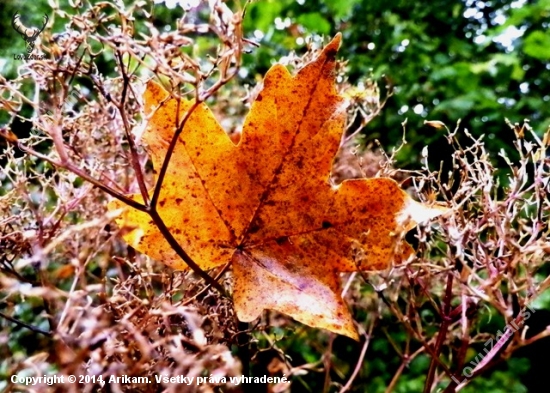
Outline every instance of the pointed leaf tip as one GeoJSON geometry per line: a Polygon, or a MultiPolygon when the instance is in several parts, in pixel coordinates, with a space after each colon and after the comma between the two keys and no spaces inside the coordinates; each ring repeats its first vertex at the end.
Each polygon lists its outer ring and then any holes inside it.
{"type": "Polygon", "coordinates": [[[334,59],[340,47],[341,43],[342,34],[341,33],[337,33],[334,37],[326,46],[323,51],[324,52],[326,53],[327,58],[331,58],[334,59]]]}

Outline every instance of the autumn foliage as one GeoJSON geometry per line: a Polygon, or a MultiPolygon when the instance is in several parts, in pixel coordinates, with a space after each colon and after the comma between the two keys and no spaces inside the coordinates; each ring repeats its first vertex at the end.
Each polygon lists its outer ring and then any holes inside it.
{"type": "MultiPolygon", "coordinates": [[[[162,3],[124,5],[107,1],[52,11],[51,20],[35,47],[45,58],[17,64],[17,73],[0,80],[0,391],[29,389],[9,376],[34,377],[53,374],[90,376],[88,383],[55,385],[56,391],[83,392],[215,392],[270,391],[354,392],[373,391],[475,392],[494,382],[508,391],[527,360],[518,358],[523,348],[542,348],[550,333],[544,318],[550,281],[548,271],[550,199],[548,195],[550,131],[542,132],[528,123],[503,125],[502,133],[510,133],[515,157],[501,151],[502,167],[494,167],[497,153],[467,131],[468,121],[454,129],[433,116],[426,117],[425,127],[447,139],[449,156],[445,167],[434,157],[429,138],[420,145],[406,142],[411,126],[405,127],[402,144],[375,143],[373,135],[402,133],[369,122],[383,110],[385,99],[398,99],[373,79],[347,80],[348,63],[337,54],[341,39],[305,39],[305,53],[268,57],[275,65],[263,76],[243,60],[245,53],[260,54],[250,31],[243,31],[246,10],[231,10],[226,2],[215,0],[203,2],[177,22],[149,11],[167,10],[162,3]],[[239,377],[283,377],[290,383],[233,384],[239,377]],[[171,377],[203,378],[217,377],[190,387],[169,382],[171,377]],[[415,164],[407,170],[394,168],[401,154],[415,164]],[[149,378],[153,383],[116,381],[122,376],[149,378]],[[101,387],[100,378],[115,381],[101,387]],[[504,326],[516,327],[504,336],[504,326]]],[[[40,393],[54,389],[43,383],[32,388],[40,393]]],[[[301,32],[288,28],[290,42],[301,32]]],[[[355,46],[348,37],[343,45],[355,46]]]]}

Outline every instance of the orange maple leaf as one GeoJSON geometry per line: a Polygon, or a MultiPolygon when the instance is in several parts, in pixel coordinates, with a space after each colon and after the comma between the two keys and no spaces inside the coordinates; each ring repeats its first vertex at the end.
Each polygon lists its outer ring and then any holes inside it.
{"type": "MultiPolygon", "coordinates": [[[[440,214],[441,209],[431,209],[413,201],[393,180],[386,178],[348,180],[335,187],[329,182],[332,160],[338,150],[346,116],[346,102],[337,94],[334,84],[335,57],[341,40],[339,34],[324,49],[318,57],[292,77],[283,65],[274,65],[265,76],[263,89],[256,99],[245,121],[241,141],[235,146],[205,104],[200,104],[192,113],[186,122],[169,164],[158,203],[158,212],[178,242],[192,259],[205,271],[232,261],[234,281],[233,297],[238,319],[251,322],[265,309],[278,310],[310,326],[323,328],[358,339],[351,315],[339,293],[339,272],[386,269],[393,259],[409,256],[411,249],[402,239],[404,233],[421,221],[440,214]]],[[[155,168],[161,168],[169,144],[177,127],[176,118],[181,119],[194,102],[173,99],[159,84],[150,82],[144,95],[145,111],[150,117],[144,136],[155,168]]],[[[117,222],[139,228],[124,236],[137,250],[176,269],[186,268],[147,214],[133,209],[127,209],[117,222]]],[[[123,203],[116,201],[110,204],[110,209],[121,208],[123,203]]],[[[141,202],[142,198],[136,195],[132,198],[141,202]]]]}

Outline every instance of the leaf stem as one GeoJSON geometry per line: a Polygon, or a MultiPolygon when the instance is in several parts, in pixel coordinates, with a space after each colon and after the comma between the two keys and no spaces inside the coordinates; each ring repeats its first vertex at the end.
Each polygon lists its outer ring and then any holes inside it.
{"type": "Polygon", "coordinates": [[[205,282],[220,292],[223,296],[228,297],[227,293],[219,283],[197,265],[189,255],[184,251],[165,224],[156,209],[149,207],[147,212],[151,217],[161,233],[180,258],[198,275],[205,280],[205,282]]]}
{"type": "Polygon", "coordinates": [[[151,200],[149,205],[152,210],[156,210],[156,208],[162,187],[167,171],[167,170],[180,135],[183,130],[186,123],[189,118],[194,111],[201,103],[198,99],[193,104],[185,114],[181,122],[179,122],[180,102],[181,102],[179,98],[176,110],[176,123],[178,126],[171,140],[168,148],[156,182],[151,200]]]}

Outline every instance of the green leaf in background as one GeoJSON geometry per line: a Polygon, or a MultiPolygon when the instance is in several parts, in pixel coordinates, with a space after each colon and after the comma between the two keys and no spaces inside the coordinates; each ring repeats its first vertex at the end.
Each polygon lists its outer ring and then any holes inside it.
{"type": "Polygon", "coordinates": [[[536,310],[541,309],[550,309],[550,289],[541,293],[529,306],[534,309],[536,310]]]}
{"type": "Polygon", "coordinates": [[[319,13],[315,12],[313,13],[309,13],[300,15],[297,19],[297,22],[307,29],[311,31],[319,34],[326,35],[331,32],[331,24],[319,13]]]}
{"type": "Polygon", "coordinates": [[[351,15],[354,6],[360,2],[360,0],[349,0],[345,1],[335,0],[326,0],[326,5],[331,13],[335,19],[347,19],[351,15]]]}
{"type": "Polygon", "coordinates": [[[550,60],[550,33],[537,30],[531,33],[525,38],[523,48],[524,53],[530,56],[540,60],[550,60]]]}

